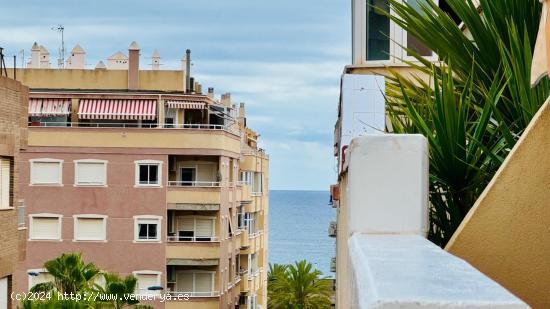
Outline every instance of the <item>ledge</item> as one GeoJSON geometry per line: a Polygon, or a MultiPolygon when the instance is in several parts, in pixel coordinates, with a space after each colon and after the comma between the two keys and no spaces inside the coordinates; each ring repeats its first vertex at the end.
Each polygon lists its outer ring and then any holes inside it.
{"type": "Polygon", "coordinates": [[[530,308],[526,304],[464,261],[446,252],[421,236],[407,235],[381,235],[355,234],[349,240],[349,249],[351,284],[351,307],[357,308],[530,308]]]}

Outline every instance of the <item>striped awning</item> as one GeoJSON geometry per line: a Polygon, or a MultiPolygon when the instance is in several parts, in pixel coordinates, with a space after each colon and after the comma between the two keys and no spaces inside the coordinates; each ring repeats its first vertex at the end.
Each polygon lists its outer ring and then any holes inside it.
{"type": "Polygon", "coordinates": [[[29,107],[28,112],[30,116],[46,117],[55,116],[62,116],[69,115],[71,110],[71,99],[39,99],[33,98],[29,100],[29,107]]]}
{"type": "Polygon", "coordinates": [[[205,109],[206,107],[206,103],[204,102],[199,101],[181,100],[168,100],[167,99],[166,104],[168,108],[190,109],[205,109]]]}
{"type": "Polygon", "coordinates": [[[156,117],[157,100],[121,99],[80,99],[79,106],[78,115],[80,119],[102,119],[125,120],[154,120],[156,117]]]}

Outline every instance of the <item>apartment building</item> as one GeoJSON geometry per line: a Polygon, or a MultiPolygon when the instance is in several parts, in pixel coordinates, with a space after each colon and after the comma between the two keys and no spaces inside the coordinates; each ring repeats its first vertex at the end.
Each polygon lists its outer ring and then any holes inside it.
{"type": "Polygon", "coordinates": [[[84,259],[97,265],[104,271],[113,271],[123,275],[134,274],[138,280],[137,292],[141,294],[168,294],[181,299],[151,303],[157,308],[266,308],[268,183],[268,156],[257,144],[258,134],[246,126],[245,104],[233,105],[230,94],[216,98],[212,87],[203,95],[201,87],[190,75],[190,51],[186,56],[182,70],[159,70],[160,54],[154,50],[151,70],[140,70],[140,47],[133,41],[126,54],[119,52],[109,58],[106,66],[102,61],[93,69],[85,69],[85,51],[80,45],[73,49],[67,69],[46,69],[35,67],[17,70],[17,77],[29,87],[29,146],[21,155],[20,191],[27,203],[26,223],[29,227],[26,244],[27,258],[17,272],[17,291],[27,291],[35,284],[51,279],[42,264],[64,252],[82,252],[84,259]]]}
{"type": "MultiPolygon", "coordinates": [[[[25,227],[22,218],[24,206],[18,186],[20,167],[20,151],[27,146],[27,120],[28,88],[4,75],[9,72],[0,68],[0,190],[0,309],[5,309],[15,307],[9,296],[13,290],[16,265],[20,259],[24,258],[25,227]]],[[[0,61],[3,55],[0,48],[0,61]]]]}

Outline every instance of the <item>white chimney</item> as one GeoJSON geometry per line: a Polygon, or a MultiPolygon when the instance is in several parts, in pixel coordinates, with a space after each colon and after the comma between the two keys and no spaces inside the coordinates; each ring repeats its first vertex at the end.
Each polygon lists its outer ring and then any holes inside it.
{"type": "Polygon", "coordinates": [[[160,66],[160,56],[159,52],[155,49],[153,52],[152,57],[151,56],[152,60],[151,66],[152,64],[152,70],[159,70],[160,66]]]}
{"type": "Polygon", "coordinates": [[[40,45],[40,68],[50,68],[50,58],[48,50],[42,45],[40,45]]]}
{"type": "Polygon", "coordinates": [[[40,48],[36,41],[32,46],[31,51],[31,59],[27,66],[30,68],[39,68],[40,66],[40,48]]]}
{"type": "Polygon", "coordinates": [[[84,69],[85,67],[85,52],[82,47],[78,44],[72,49],[70,57],[67,60],[67,68],[72,69],[84,69]]]}

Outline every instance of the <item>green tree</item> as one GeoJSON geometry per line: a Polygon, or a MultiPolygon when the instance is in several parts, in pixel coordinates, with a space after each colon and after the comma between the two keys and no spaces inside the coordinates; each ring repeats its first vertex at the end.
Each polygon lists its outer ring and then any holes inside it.
{"type": "Polygon", "coordinates": [[[135,305],[139,303],[139,301],[128,297],[134,292],[137,285],[137,279],[132,275],[126,276],[125,278],[121,278],[117,273],[106,273],[102,275],[105,283],[103,287],[97,283],[94,287],[94,292],[103,295],[113,296],[114,299],[103,300],[99,298],[98,303],[105,307],[116,309],[122,308],[128,305],[135,305]]]}
{"type": "Polygon", "coordinates": [[[298,261],[293,265],[281,265],[277,264],[271,265],[268,274],[268,307],[273,308],[288,309],[292,308],[305,309],[319,309],[331,307],[331,298],[332,292],[330,280],[324,278],[319,270],[313,269],[312,265],[306,261],[298,261]]]}
{"type": "Polygon", "coordinates": [[[480,11],[471,0],[448,0],[449,7],[464,24],[463,29],[431,0],[422,1],[419,10],[395,0],[388,0],[395,15],[387,15],[397,24],[434,51],[440,59],[440,63],[431,63],[411,50],[407,49],[419,62],[408,62],[419,74],[408,78],[392,70],[388,76],[387,99],[388,111],[392,130],[397,133],[421,133],[427,137],[430,145],[430,239],[441,246],[445,245],[504,160],[534,115],[548,96],[549,84],[547,78],[535,88],[530,88],[530,69],[541,9],[539,0],[480,0],[480,11]]]}

